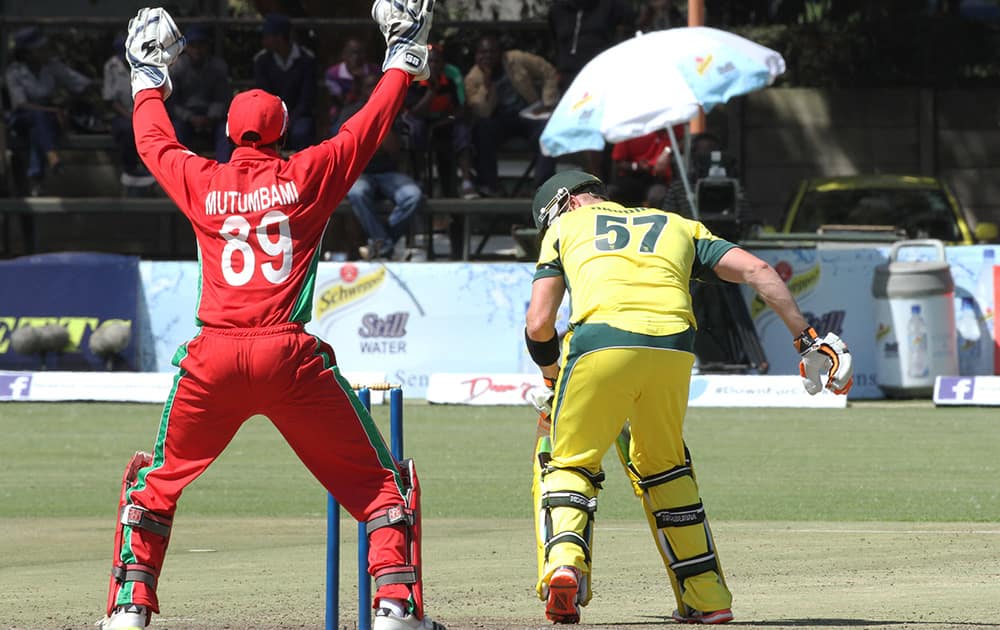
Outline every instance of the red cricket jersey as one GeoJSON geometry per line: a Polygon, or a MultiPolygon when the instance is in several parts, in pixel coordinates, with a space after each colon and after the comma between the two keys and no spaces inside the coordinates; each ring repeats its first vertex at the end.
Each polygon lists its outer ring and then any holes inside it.
{"type": "Polygon", "coordinates": [[[401,70],[391,68],[382,78],[365,106],[345,123],[337,135],[284,159],[272,150],[237,146],[229,163],[224,164],[196,155],[178,142],[158,89],[142,90],[136,95],[133,118],[137,150],[146,166],[192,224],[198,245],[200,266],[198,324],[216,327],[256,328],[310,320],[320,244],[329,219],[381,143],[396,116],[413,76],[401,70]]]}

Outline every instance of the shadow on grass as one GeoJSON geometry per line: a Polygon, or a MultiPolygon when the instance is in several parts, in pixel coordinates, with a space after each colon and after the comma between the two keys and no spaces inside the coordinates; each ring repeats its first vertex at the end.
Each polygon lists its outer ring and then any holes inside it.
{"type": "MultiPolygon", "coordinates": [[[[871,628],[884,626],[931,627],[946,627],[996,628],[996,623],[977,622],[890,620],[851,619],[831,618],[809,618],[807,619],[778,619],[763,621],[735,621],[725,624],[726,627],[744,626],[749,627],[834,628],[847,628],[862,627],[871,628]]],[[[666,624],[683,627],[683,624],[677,624],[669,617],[646,617],[649,621],[627,624],[630,626],[658,626],[666,624]]],[[[607,623],[594,623],[589,626],[616,628],[621,624],[607,623]]]]}
{"type": "Polygon", "coordinates": [[[776,626],[799,627],[822,627],[826,628],[849,627],[871,627],[904,625],[908,627],[913,626],[943,626],[954,627],[959,626],[996,628],[995,624],[974,622],[893,620],[841,619],[787,619],[785,620],[777,620],[753,622],[747,622],[741,625],[763,627],[776,626]]]}

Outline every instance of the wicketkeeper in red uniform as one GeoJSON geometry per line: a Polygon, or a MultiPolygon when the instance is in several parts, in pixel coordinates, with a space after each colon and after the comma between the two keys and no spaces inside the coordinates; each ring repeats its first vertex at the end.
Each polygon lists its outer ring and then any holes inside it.
{"type": "Polygon", "coordinates": [[[166,403],[152,453],[137,453],[126,469],[104,630],[145,628],[159,607],[156,589],[178,500],[183,490],[217,458],[246,419],[260,413],[271,420],[309,470],[354,518],[366,523],[370,543],[369,570],[375,581],[375,630],[444,630],[424,614],[421,588],[419,486],[411,461],[396,462],[371,418],[340,373],[331,346],[303,329],[310,318],[320,242],[327,222],[390,128],[413,77],[427,77],[427,42],[434,0],[375,0],[371,13],[388,42],[383,76],[367,105],[345,124],[338,135],[285,159],[278,154],[287,126],[287,110],[279,98],[257,89],[238,94],[230,103],[227,133],[237,146],[228,164],[197,156],[178,142],[163,104],[172,89],[167,69],[184,47],[184,38],[164,9],[142,9],[129,24],[127,57],[131,66],[136,146],[145,164],[192,225],[198,242],[201,273],[197,319],[201,332],[177,351],[172,362],[179,369],[166,403]]]}

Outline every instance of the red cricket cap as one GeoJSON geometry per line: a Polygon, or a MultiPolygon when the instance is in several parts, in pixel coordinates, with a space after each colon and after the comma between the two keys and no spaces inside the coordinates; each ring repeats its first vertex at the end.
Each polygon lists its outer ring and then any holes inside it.
{"type": "Polygon", "coordinates": [[[227,118],[227,134],[236,145],[254,147],[266,145],[276,142],[286,131],[288,116],[287,109],[284,103],[279,97],[259,89],[253,89],[236,94],[230,105],[227,118]],[[252,140],[243,138],[248,133],[254,133],[260,138],[252,140]]]}

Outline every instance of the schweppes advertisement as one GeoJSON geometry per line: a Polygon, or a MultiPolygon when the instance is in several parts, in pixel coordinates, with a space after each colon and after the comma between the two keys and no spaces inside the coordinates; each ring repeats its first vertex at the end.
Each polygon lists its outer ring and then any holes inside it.
{"type": "Polygon", "coordinates": [[[139,370],[139,281],[138,258],[107,254],[83,253],[56,253],[0,261],[0,370],[139,370]]]}
{"type": "Polygon", "coordinates": [[[346,263],[340,266],[338,277],[331,282],[320,286],[315,296],[314,305],[314,319],[320,320],[338,313],[342,314],[352,307],[361,305],[366,299],[374,297],[383,285],[387,274],[387,269],[384,265],[373,269],[367,269],[365,275],[361,275],[357,265],[352,263],[346,263]]]}
{"type": "Polygon", "coordinates": [[[526,264],[356,263],[348,262],[320,264],[314,297],[313,318],[307,328],[329,342],[334,348],[338,362],[345,371],[385,372],[392,381],[403,384],[408,395],[423,396],[431,372],[508,371],[518,362],[523,346],[524,305],[530,295],[533,266],[526,264]]]}

